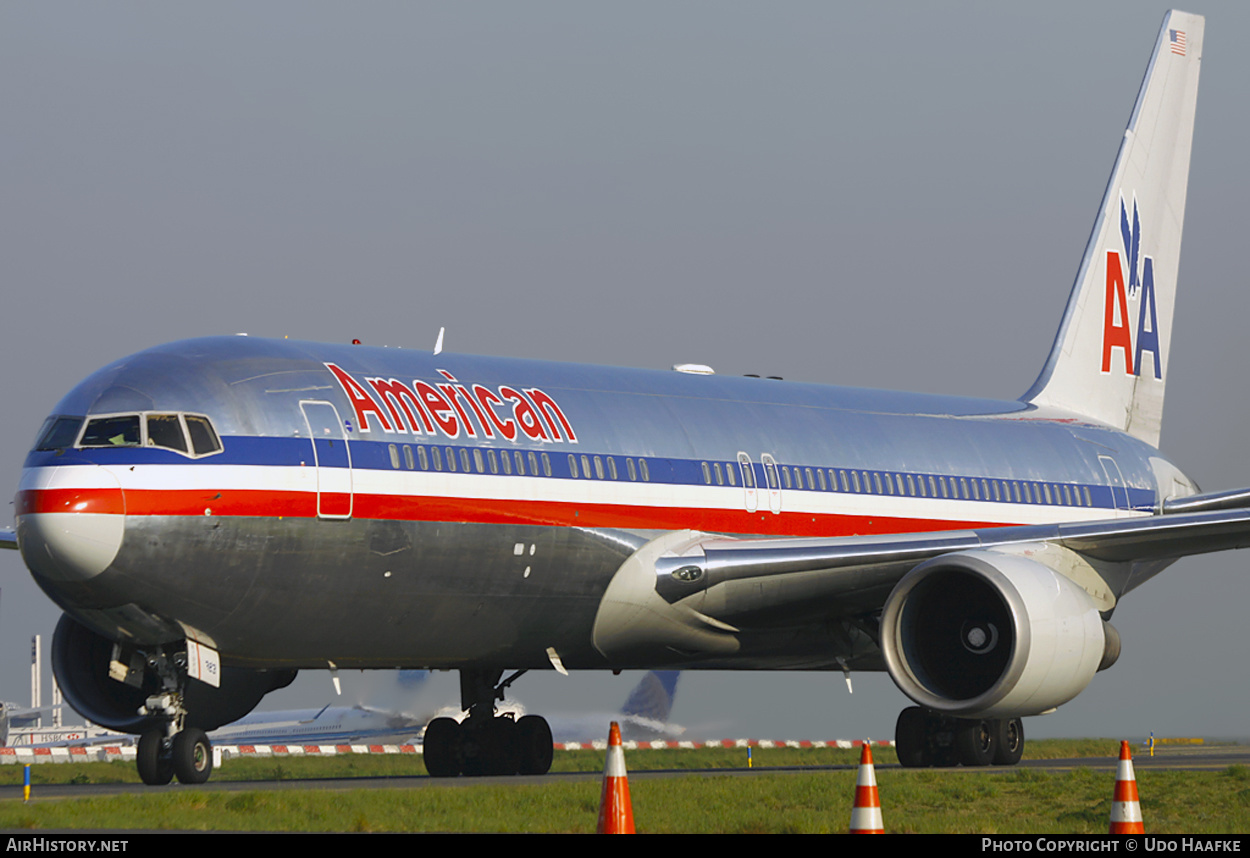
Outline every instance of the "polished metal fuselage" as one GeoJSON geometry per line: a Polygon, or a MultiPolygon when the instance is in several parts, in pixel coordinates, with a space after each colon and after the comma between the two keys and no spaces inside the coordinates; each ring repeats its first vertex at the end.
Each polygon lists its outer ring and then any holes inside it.
{"type": "MultiPolygon", "coordinates": [[[[222,439],[223,452],[198,458],[152,447],[74,448],[29,453],[18,499],[18,532],[25,561],[42,588],[71,615],[110,638],[144,644],[172,642],[188,635],[216,647],[229,664],[279,667],[549,667],[554,652],[567,668],[685,667],[812,668],[881,666],[870,623],[889,587],[865,601],[817,600],[781,611],[738,611],[740,647],[732,656],[671,652],[645,664],[613,662],[594,647],[592,631],[607,587],[626,559],[659,534],[685,529],[725,534],[815,537],[910,533],[1148,515],[1189,481],[1155,449],[1123,433],[1064,414],[1042,413],[1024,403],[903,394],[776,381],[524,361],[228,336],[172,343],[120,360],[85,379],[55,407],[59,416],[180,411],[208,416],[222,439]],[[431,402],[424,418],[372,384],[442,389],[446,408],[431,402]],[[309,403],[332,405],[343,429],[314,430],[309,403]],[[567,422],[541,409],[545,395],[567,422]],[[336,439],[348,456],[331,461],[336,439]]],[[[1157,564],[1117,584],[1122,592],[1163,567],[1157,564]]]]}

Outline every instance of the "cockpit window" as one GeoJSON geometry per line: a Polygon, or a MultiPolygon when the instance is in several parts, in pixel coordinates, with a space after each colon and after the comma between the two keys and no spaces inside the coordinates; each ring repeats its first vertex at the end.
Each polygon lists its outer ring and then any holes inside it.
{"type": "Polygon", "coordinates": [[[179,414],[150,414],[146,416],[148,434],[147,445],[172,449],[183,453],[187,452],[187,443],[179,414]]]}
{"type": "MultiPolygon", "coordinates": [[[[205,416],[176,413],[145,413],[141,414],[112,415],[90,418],[77,446],[84,448],[97,448],[127,446],[145,446],[170,450],[189,456],[197,457],[222,452],[223,446],[209,419],[205,416]]],[[[49,440],[59,424],[54,424],[42,433],[49,440]]],[[[82,418],[63,418],[77,421],[81,422],[82,418]]],[[[40,444],[52,443],[41,438],[40,444]]]]}
{"type": "Polygon", "coordinates": [[[38,451],[58,450],[73,446],[76,440],[84,419],[80,416],[54,416],[46,420],[37,439],[34,449],[38,451]]]}
{"type": "Polygon", "coordinates": [[[140,446],[140,422],[139,415],[122,415],[89,420],[80,443],[80,447],[103,447],[140,446]]]}
{"type": "Polygon", "coordinates": [[[185,415],[185,420],[190,436],[195,455],[201,456],[222,451],[222,445],[211,423],[206,417],[194,415],[185,415]]]}

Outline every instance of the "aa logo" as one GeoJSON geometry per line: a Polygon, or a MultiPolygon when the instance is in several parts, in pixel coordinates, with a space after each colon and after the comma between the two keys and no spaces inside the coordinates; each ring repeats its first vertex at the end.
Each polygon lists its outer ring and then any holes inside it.
{"type": "Polygon", "coordinates": [[[1134,195],[1131,225],[1122,196],[1120,200],[1120,230],[1123,243],[1123,254],[1114,250],[1106,251],[1106,291],[1101,372],[1112,373],[1112,355],[1117,349],[1123,353],[1125,375],[1141,375],[1143,352],[1149,352],[1153,357],[1153,378],[1162,379],[1160,344],[1159,346],[1152,257],[1140,257],[1142,230],[1136,199],[1134,195]],[[1138,308],[1135,335],[1130,323],[1129,299],[1137,303],[1138,308]]]}

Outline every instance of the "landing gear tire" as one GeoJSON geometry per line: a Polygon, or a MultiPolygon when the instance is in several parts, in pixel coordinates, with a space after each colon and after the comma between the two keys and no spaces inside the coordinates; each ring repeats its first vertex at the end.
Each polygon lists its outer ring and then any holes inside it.
{"type": "Polygon", "coordinates": [[[181,784],[201,784],[207,782],[213,770],[213,760],[211,744],[204,731],[198,728],[190,727],[182,730],[175,735],[172,745],[172,764],[174,773],[181,784]]]}
{"type": "Polygon", "coordinates": [[[900,764],[906,768],[917,768],[926,767],[932,764],[930,756],[927,752],[927,735],[925,711],[918,707],[906,707],[900,714],[896,723],[895,741],[896,751],[900,764]]]}
{"type": "Polygon", "coordinates": [[[145,785],[166,785],[170,783],[174,775],[173,761],[164,755],[164,733],[160,731],[150,731],[141,735],[137,743],[136,760],[138,774],[145,785]]]}
{"type": "Polygon", "coordinates": [[[486,729],[484,744],[487,753],[486,774],[506,776],[514,775],[519,771],[520,756],[516,743],[517,724],[511,717],[494,717],[486,729]]]}
{"type": "Polygon", "coordinates": [[[528,715],[521,718],[517,723],[514,737],[519,759],[518,771],[523,775],[542,775],[549,772],[553,759],[553,741],[550,726],[544,718],[534,715],[528,715]]]}
{"type": "Polygon", "coordinates": [[[1000,720],[957,719],[920,707],[908,707],[901,712],[896,724],[895,740],[896,750],[901,765],[908,768],[965,766],[1014,765],[1021,759],[1024,745],[1024,731],[1020,718],[1000,720]]]}
{"type": "Polygon", "coordinates": [[[995,733],[995,747],[993,761],[994,765],[1009,766],[1017,764],[1022,756],[1025,740],[1023,725],[1021,719],[1015,718],[993,722],[995,733]]]}
{"type": "Polygon", "coordinates": [[[954,734],[954,747],[959,763],[969,767],[990,765],[994,760],[997,745],[996,740],[996,729],[998,722],[987,720],[966,720],[958,722],[954,734]]]}
{"type": "Polygon", "coordinates": [[[436,718],[427,726],[423,741],[423,756],[428,773],[432,777],[457,777],[461,770],[461,724],[450,718],[436,718]]]}

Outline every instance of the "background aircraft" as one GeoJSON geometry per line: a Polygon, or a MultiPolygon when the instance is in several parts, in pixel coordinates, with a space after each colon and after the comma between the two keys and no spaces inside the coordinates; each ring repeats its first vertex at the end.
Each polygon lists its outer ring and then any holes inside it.
{"type": "MultiPolygon", "coordinates": [[[[378,38],[377,21],[252,10],[248,35],[228,26],[234,9],[152,15],[86,10],[71,28],[39,8],[13,12],[2,36],[7,79],[30,82],[3,95],[16,134],[4,244],[11,320],[56,316],[55,330],[10,321],[3,347],[12,368],[4,435],[22,449],[57,396],[105,357],[208,329],[424,345],[445,321],[457,350],[661,367],[691,357],[720,369],[904,389],[1017,395],[1044,355],[1089,224],[1089,189],[1105,179],[1107,143],[1124,124],[1123,96],[1140,79],[1141,45],[1158,23],[1131,4],[1033,9],[856,10],[852,36],[843,10],[821,4],[761,16],[739,10],[708,16],[657,6],[611,12],[410,13],[378,38]],[[1053,24],[1080,7],[1081,22],[1056,43],[1053,24]],[[596,299],[633,295],[623,312],[601,313],[596,299]],[[324,59],[345,54],[369,59],[340,69],[324,59]],[[344,295],[344,284],[371,284],[368,299],[344,295]],[[228,135],[205,162],[204,136],[228,135]],[[438,39],[412,52],[412,34],[438,34],[438,39]],[[411,80],[445,80],[437,92],[410,84],[411,80]],[[238,62],[213,62],[224,42],[238,62]],[[968,258],[966,236],[977,236],[978,258],[968,258]],[[888,319],[888,336],[861,320],[888,319]]],[[[1164,442],[1206,488],[1250,484],[1244,461],[1243,371],[1228,350],[1246,316],[1235,249],[1246,178],[1238,156],[1247,141],[1236,82],[1245,80],[1246,9],[1203,2],[1212,24],[1189,206],[1182,297],[1164,442]]],[[[1037,726],[1061,732],[1235,732],[1246,701],[1239,624],[1245,562],[1233,556],[1188,561],[1139,592],[1118,623],[1128,645],[1123,660],[1083,697],[1037,726]]],[[[882,733],[902,700],[885,678],[860,676],[849,699],[839,676],[691,675],[685,700],[746,720],[745,731],[805,735],[882,733]]],[[[579,687],[614,688],[612,677],[527,677],[526,695],[575,696],[579,687]]],[[[9,599],[0,631],[51,631],[36,593],[29,618],[9,599]]],[[[1,554],[18,581],[19,559],[1,554]]]]}

